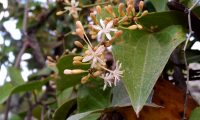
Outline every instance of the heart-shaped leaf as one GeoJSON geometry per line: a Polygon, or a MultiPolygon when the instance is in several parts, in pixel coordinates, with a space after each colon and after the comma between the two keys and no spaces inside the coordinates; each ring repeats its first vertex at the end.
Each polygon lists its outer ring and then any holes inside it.
{"type": "Polygon", "coordinates": [[[122,66],[125,71],[124,72],[123,76],[123,81],[126,88],[130,97],[132,105],[134,109],[137,114],[138,115],[140,111],[145,104],[149,95],[159,76],[166,64],[173,50],[181,43],[185,40],[185,34],[180,26],[171,26],[169,27],[164,29],[157,33],[149,33],[151,32],[137,30],[133,31],[127,30],[128,31],[123,31],[123,33],[116,46],[113,46],[113,53],[116,60],[120,60],[122,62],[122,66]]]}

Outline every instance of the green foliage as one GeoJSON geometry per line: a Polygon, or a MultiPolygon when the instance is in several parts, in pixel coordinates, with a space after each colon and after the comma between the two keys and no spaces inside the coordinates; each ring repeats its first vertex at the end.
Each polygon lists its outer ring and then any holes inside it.
{"type": "Polygon", "coordinates": [[[66,102],[72,97],[73,87],[69,87],[71,88],[67,88],[58,94],[57,95],[57,99],[58,107],[59,107],[64,103],[66,102]]]}
{"type": "Polygon", "coordinates": [[[158,12],[166,11],[167,9],[167,4],[168,0],[145,0],[151,2],[156,9],[157,13],[158,12]]]}
{"type": "Polygon", "coordinates": [[[56,109],[56,110],[53,117],[54,120],[66,120],[67,116],[68,114],[69,116],[69,112],[71,108],[75,105],[76,101],[76,99],[74,98],[72,99],[71,99],[66,102],[56,109]]]}
{"type": "Polygon", "coordinates": [[[152,89],[155,84],[155,83],[166,64],[172,52],[179,44],[185,40],[185,35],[180,26],[171,26],[165,29],[164,29],[157,33],[152,33],[144,31],[134,30],[136,31],[124,31],[124,33],[119,41],[121,41],[119,44],[115,45],[113,50],[114,56],[114,57],[122,62],[123,69],[125,70],[123,79],[124,85],[125,85],[131,100],[132,104],[133,107],[137,114],[139,113],[139,112],[142,108],[151,92],[152,89]]]}
{"type": "Polygon", "coordinates": [[[95,111],[90,111],[82,113],[81,113],[74,115],[70,116],[67,120],[98,120],[96,119],[100,116],[97,116],[100,114],[97,114],[91,118],[86,118],[88,117],[92,117],[90,115],[93,113],[100,111],[98,110],[93,110],[95,111]]]}
{"type": "Polygon", "coordinates": [[[9,69],[8,67],[8,72],[11,80],[11,84],[14,86],[16,86],[20,85],[24,83],[24,81],[19,70],[18,69],[14,67],[10,67],[9,69]]]}
{"type": "Polygon", "coordinates": [[[180,12],[174,11],[168,11],[166,12],[160,12],[150,13],[147,15],[138,20],[138,21],[142,26],[143,24],[143,27],[150,31],[158,31],[170,26],[171,25],[183,25],[181,26],[186,27],[187,25],[187,19],[186,15],[180,12]]]}
{"type": "Polygon", "coordinates": [[[0,96],[0,104],[1,104],[5,101],[6,101],[8,97],[12,94],[23,92],[32,91],[36,89],[41,89],[43,85],[44,85],[52,78],[46,78],[48,79],[37,81],[29,82],[16,86],[11,83],[13,82],[6,83],[4,86],[0,87],[0,91],[2,94],[0,96]]]}
{"type": "Polygon", "coordinates": [[[11,86],[13,85],[9,83],[5,83],[4,85],[0,87],[0,93],[1,91],[0,98],[0,104],[1,104],[5,101],[6,101],[12,91],[13,86],[11,86]]]}
{"type": "Polygon", "coordinates": [[[197,108],[192,111],[194,112],[192,112],[189,120],[199,120],[200,116],[200,107],[197,108]]]}
{"type": "Polygon", "coordinates": [[[110,106],[111,92],[109,88],[104,91],[103,91],[102,87],[103,85],[99,83],[103,83],[102,80],[98,80],[96,81],[91,81],[91,83],[86,85],[82,85],[79,87],[78,94],[77,102],[78,106],[78,111],[80,112],[84,112],[92,110],[100,109],[109,107],[110,106]],[[89,103],[91,104],[88,104],[89,103]]]}

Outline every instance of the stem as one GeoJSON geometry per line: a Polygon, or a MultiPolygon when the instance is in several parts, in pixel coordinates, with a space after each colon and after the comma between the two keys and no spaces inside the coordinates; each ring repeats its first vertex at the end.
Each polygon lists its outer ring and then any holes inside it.
{"type": "Polygon", "coordinates": [[[10,108],[11,98],[11,97],[10,95],[7,101],[6,106],[6,107],[4,120],[8,120],[8,116],[10,108]]]}
{"type": "Polygon", "coordinates": [[[92,49],[93,47],[89,39],[85,33],[84,34],[85,36],[87,41],[88,41],[89,44],[92,49]]]}
{"type": "Polygon", "coordinates": [[[101,68],[111,73],[114,72],[106,68],[105,67],[100,65],[101,68]]]}
{"type": "Polygon", "coordinates": [[[20,65],[21,58],[29,44],[27,40],[25,40],[21,49],[17,56],[14,66],[17,67],[21,66],[20,65]]]}
{"type": "Polygon", "coordinates": [[[123,29],[130,30],[128,28],[121,26],[118,27],[123,29]]]}
{"type": "Polygon", "coordinates": [[[24,11],[23,24],[23,30],[22,30],[24,35],[26,36],[27,34],[27,26],[28,18],[29,4],[29,0],[27,0],[26,3],[24,11]]]}
{"type": "Polygon", "coordinates": [[[186,40],[183,51],[184,51],[184,60],[186,68],[187,73],[186,84],[186,91],[185,96],[186,94],[184,102],[184,108],[182,120],[186,120],[187,119],[185,114],[186,114],[187,109],[188,99],[189,90],[187,86],[187,84],[189,81],[189,68],[187,60],[186,53],[187,45],[189,41],[192,34],[193,34],[191,22],[191,12],[194,7],[200,2],[200,0],[196,1],[194,5],[190,8],[188,10],[188,20],[189,30],[189,34],[186,40]]]}

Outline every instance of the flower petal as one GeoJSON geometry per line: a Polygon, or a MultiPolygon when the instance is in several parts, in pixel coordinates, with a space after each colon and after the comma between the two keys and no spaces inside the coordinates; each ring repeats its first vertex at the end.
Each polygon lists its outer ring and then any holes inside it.
{"type": "Polygon", "coordinates": [[[97,62],[97,58],[95,57],[94,56],[91,66],[91,68],[94,68],[95,67],[97,62]]]}
{"type": "Polygon", "coordinates": [[[103,90],[105,90],[107,86],[107,83],[105,81],[104,85],[103,90]]]}
{"type": "Polygon", "coordinates": [[[103,60],[98,57],[97,58],[98,62],[102,65],[106,65],[106,64],[103,60]]]}
{"type": "Polygon", "coordinates": [[[97,40],[100,41],[101,41],[101,37],[103,33],[102,29],[101,31],[98,32],[97,36],[97,40]]]}
{"type": "Polygon", "coordinates": [[[84,58],[82,61],[82,62],[86,62],[91,60],[93,57],[94,56],[90,55],[85,57],[84,58]]]}
{"type": "Polygon", "coordinates": [[[100,23],[103,29],[105,29],[105,24],[103,20],[101,19],[100,18],[100,23]]]}
{"type": "Polygon", "coordinates": [[[98,25],[93,25],[92,27],[97,30],[102,30],[102,28],[98,25]]]}
{"type": "Polygon", "coordinates": [[[76,8],[79,4],[79,2],[75,2],[75,6],[76,8]]]}
{"type": "Polygon", "coordinates": [[[75,0],[71,0],[71,6],[75,6],[76,1],[75,0]]]}
{"type": "Polygon", "coordinates": [[[65,10],[70,11],[71,7],[64,7],[65,10]]]}
{"type": "Polygon", "coordinates": [[[113,21],[111,21],[106,25],[106,29],[109,30],[113,25],[113,21]]]}
{"type": "Polygon", "coordinates": [[[110,40],[112,39],[111,35],[109,34],[111,33],[106,33],[106,37],[110,40]]]}
{"type": "Polygon", "coordinates": [[[106,48],[102,45],[101,44],[95,52],[96,55],[98,55],[102,54],[105,49],[106,48]]]}
{"type": "Polygon", "coordinates": [[[111,31],[117,32],[119,30],[112,28],[108,29],[111,31]]]}

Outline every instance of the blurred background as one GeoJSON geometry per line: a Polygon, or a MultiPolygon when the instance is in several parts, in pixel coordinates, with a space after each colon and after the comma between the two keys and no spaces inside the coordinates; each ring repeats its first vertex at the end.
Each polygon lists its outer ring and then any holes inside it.
{"type": "MultiPolygon", "coordinates": [[[[81,51],[73,45],[74,40],[80,40],[77,36],[73,35],[69,35],[68,33],[75,30],[74,19],[67,13],[57,17],[56,12],[64,9],[64,5],[63,4],[63,0],[0,0],[0,86],[4,86],[7,82],[11,82],[11,79],[16,79],[13,84],[17,85],[29,81],[36,81],[47,77],[56,73],[56,69],[47,65],[47,56],[51,56],[55,61],[57,57],[74,50],[74,48],[79,52],[81,51]]],[[[200,77],[200,41],[198,37],[193,36],[190,40],[189,45],[187,49],[187,57],[190,64],[189,66],[191,74],[190,76],[191,82],[187,84],[189,84],[189,88],[195,100],[200,104],[200,81],[199,83],[200,77]]],[[[172,54],[172,55],[162,74],[166,80],[169,80],[179,87],[185,89],[186,86],[185,81],[186,76],[185,67],[182,54],[182,48],[178,47],[172,54]]],[[[46,90],[49,94],[44,94],[49,97],[48,102],[55,102],[55,96],[56,92],[55,87],[55,83],[41,84],[43,92],[46,90]]],[[[79,18],[83,23],[87,24],[91,20],[89,17],[89,12],[93,10],[90,8],[82,10],[79,14],[79,18]]],[[[0,120],[2,120],[1,117],[5,111],[6,101],[8,97],[1,92],[0,98],[1,98],[0,102],[5,104],[0,105],[0,120]]],[[[27,107],[18,107],[19,103],[12,102],[14,114],[20,108],[20,112],[27,111],[27,107]],[[22,108],[26,109],[25,111],[22,108]]],[[[80,0],[81,4],[87,5],[95,3],[95,0],[80,0]]],[[[196,0],[182,0],[185,6],[191,6],[196,0]]],[[[22,94],[18,95],[15,95],[16,100],[20,101],[22,94]]],[[[55,107],[49,108],[50,115],[55,111],[52,111],[55,107]]],[[[145,0],[146,3],[151,2],[156,0],[145,0]]],[[[38,92],[38,96],[43,93],[38,92]]],[[[166,11],[169,10],[166,6],[166,11]]]]}

